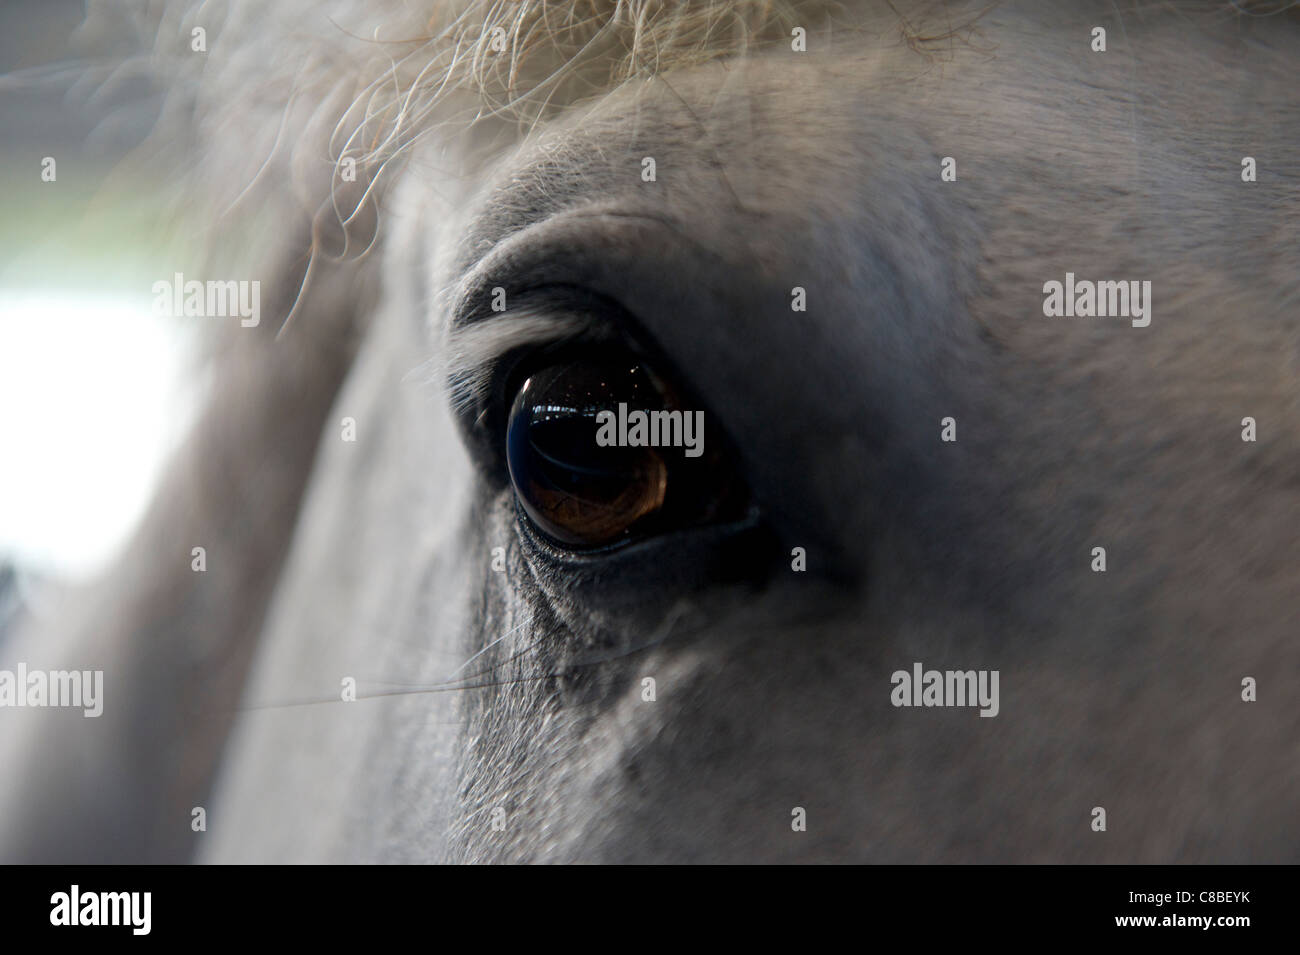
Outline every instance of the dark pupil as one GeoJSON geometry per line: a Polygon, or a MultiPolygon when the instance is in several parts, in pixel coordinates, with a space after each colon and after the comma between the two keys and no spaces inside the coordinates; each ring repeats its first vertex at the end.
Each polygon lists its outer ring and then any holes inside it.
{"type": "Polygon", "coordinates": [[[589,547],[612,543],[653,517],[663,507],[668,491],[669,464],[665,456],[679,451],[671,448],[602,446],[597,441],[599,412],[616,411],[622,402],[628,411],[664,409],[664,399],[643,368],[635,363],[576,361],[548,368],[529,377],[519,391],[511,411],[507,437],[507,457],[512,480],[525,512],[544,532],[564,544],[589,547]]]}

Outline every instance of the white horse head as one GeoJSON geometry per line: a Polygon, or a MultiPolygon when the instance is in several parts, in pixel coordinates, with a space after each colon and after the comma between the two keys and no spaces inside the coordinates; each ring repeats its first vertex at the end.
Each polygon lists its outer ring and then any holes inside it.
{"type": "Polygon", "coordinates": [[[1294,774],[1300,740],[1294,524],[1300,463],[1296,245],[1297,21],[1098,3],[482,3],[337,3],[196,5],[137,5],[172,91],[153,158],[181,169],[179,209],[211,221],[209,277],[262,281],[262,324],[223,326],[210,407],[119,573],[70,605],[66,633],[18,640],[9,657],[105,670],[104,716],[1,712],[14,753],[0,790],[5,855],[26,859],[435,860],[1294,861],[1294,774]],[[701,455],[654,451],[610,457],[533,433],[551,416],[580,421],[596,400],[703,412],[701,455]],[[206,53],[188,47],[195,27],[206,27],[206,53]]]}

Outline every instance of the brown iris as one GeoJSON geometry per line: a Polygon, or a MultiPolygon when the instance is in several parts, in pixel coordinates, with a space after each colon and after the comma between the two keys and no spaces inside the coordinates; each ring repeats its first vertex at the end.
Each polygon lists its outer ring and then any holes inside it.
{"type": "Polygon", "coordinates": [[[507,437],[507,460],[517,496],[528,517],[547,535],[564,544],[579,547],[596,547],[614,542],[653,520],[661,512],[669,495],[670,456],[681,457],[678,448],[603,446],[598,442],[598,415],[625,405],[629,411],[664,409],[666,398],[644,367],[631,358],[598,360],[585,358],[545,368],[529,376],[520,388],[511,409],[507,437]]]}

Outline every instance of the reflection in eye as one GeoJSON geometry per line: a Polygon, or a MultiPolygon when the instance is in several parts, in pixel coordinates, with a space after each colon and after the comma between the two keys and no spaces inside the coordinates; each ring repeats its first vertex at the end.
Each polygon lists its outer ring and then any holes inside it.
{"type": "Polygon", "coordinates": [[[532,524],[553,540],[570,548],[593,548],[715,518],[736,510],[740,487],[716,452],[704,454],[665,441],[652,445],[634,440],[609,443],[611,413],[635,418],[638,411],[680,421],[688,414],[668,387],[631,355],[585,355],[553,364],[530,375],[519,388],[511,408],[507,432],[507,461],[517,498],[532,524]],[[604,424],[606,437],[597,440],[604,424]]]}

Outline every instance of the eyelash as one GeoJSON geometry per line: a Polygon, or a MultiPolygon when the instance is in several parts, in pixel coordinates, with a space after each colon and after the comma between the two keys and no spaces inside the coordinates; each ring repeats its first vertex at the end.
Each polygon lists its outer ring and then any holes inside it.
{"type": "Polygon", "coordinates": [[[560,357],[586,349],[621,347],[643,359],[650,353],[635,317],[619,303],[579,286],[546,284],[510,293],[511,308],[488,319],[471,310],[465,311],[454,324],[518,321],[521,313],[531,311],[570,316],[581,326],[560,337],[510,348],[487,362],[486,368],[453,368],[449,376],[450,401],[468,445],[496,483],[509,483],[502,452],[509,409],[517,391],[529,373],[560,357]]]}

